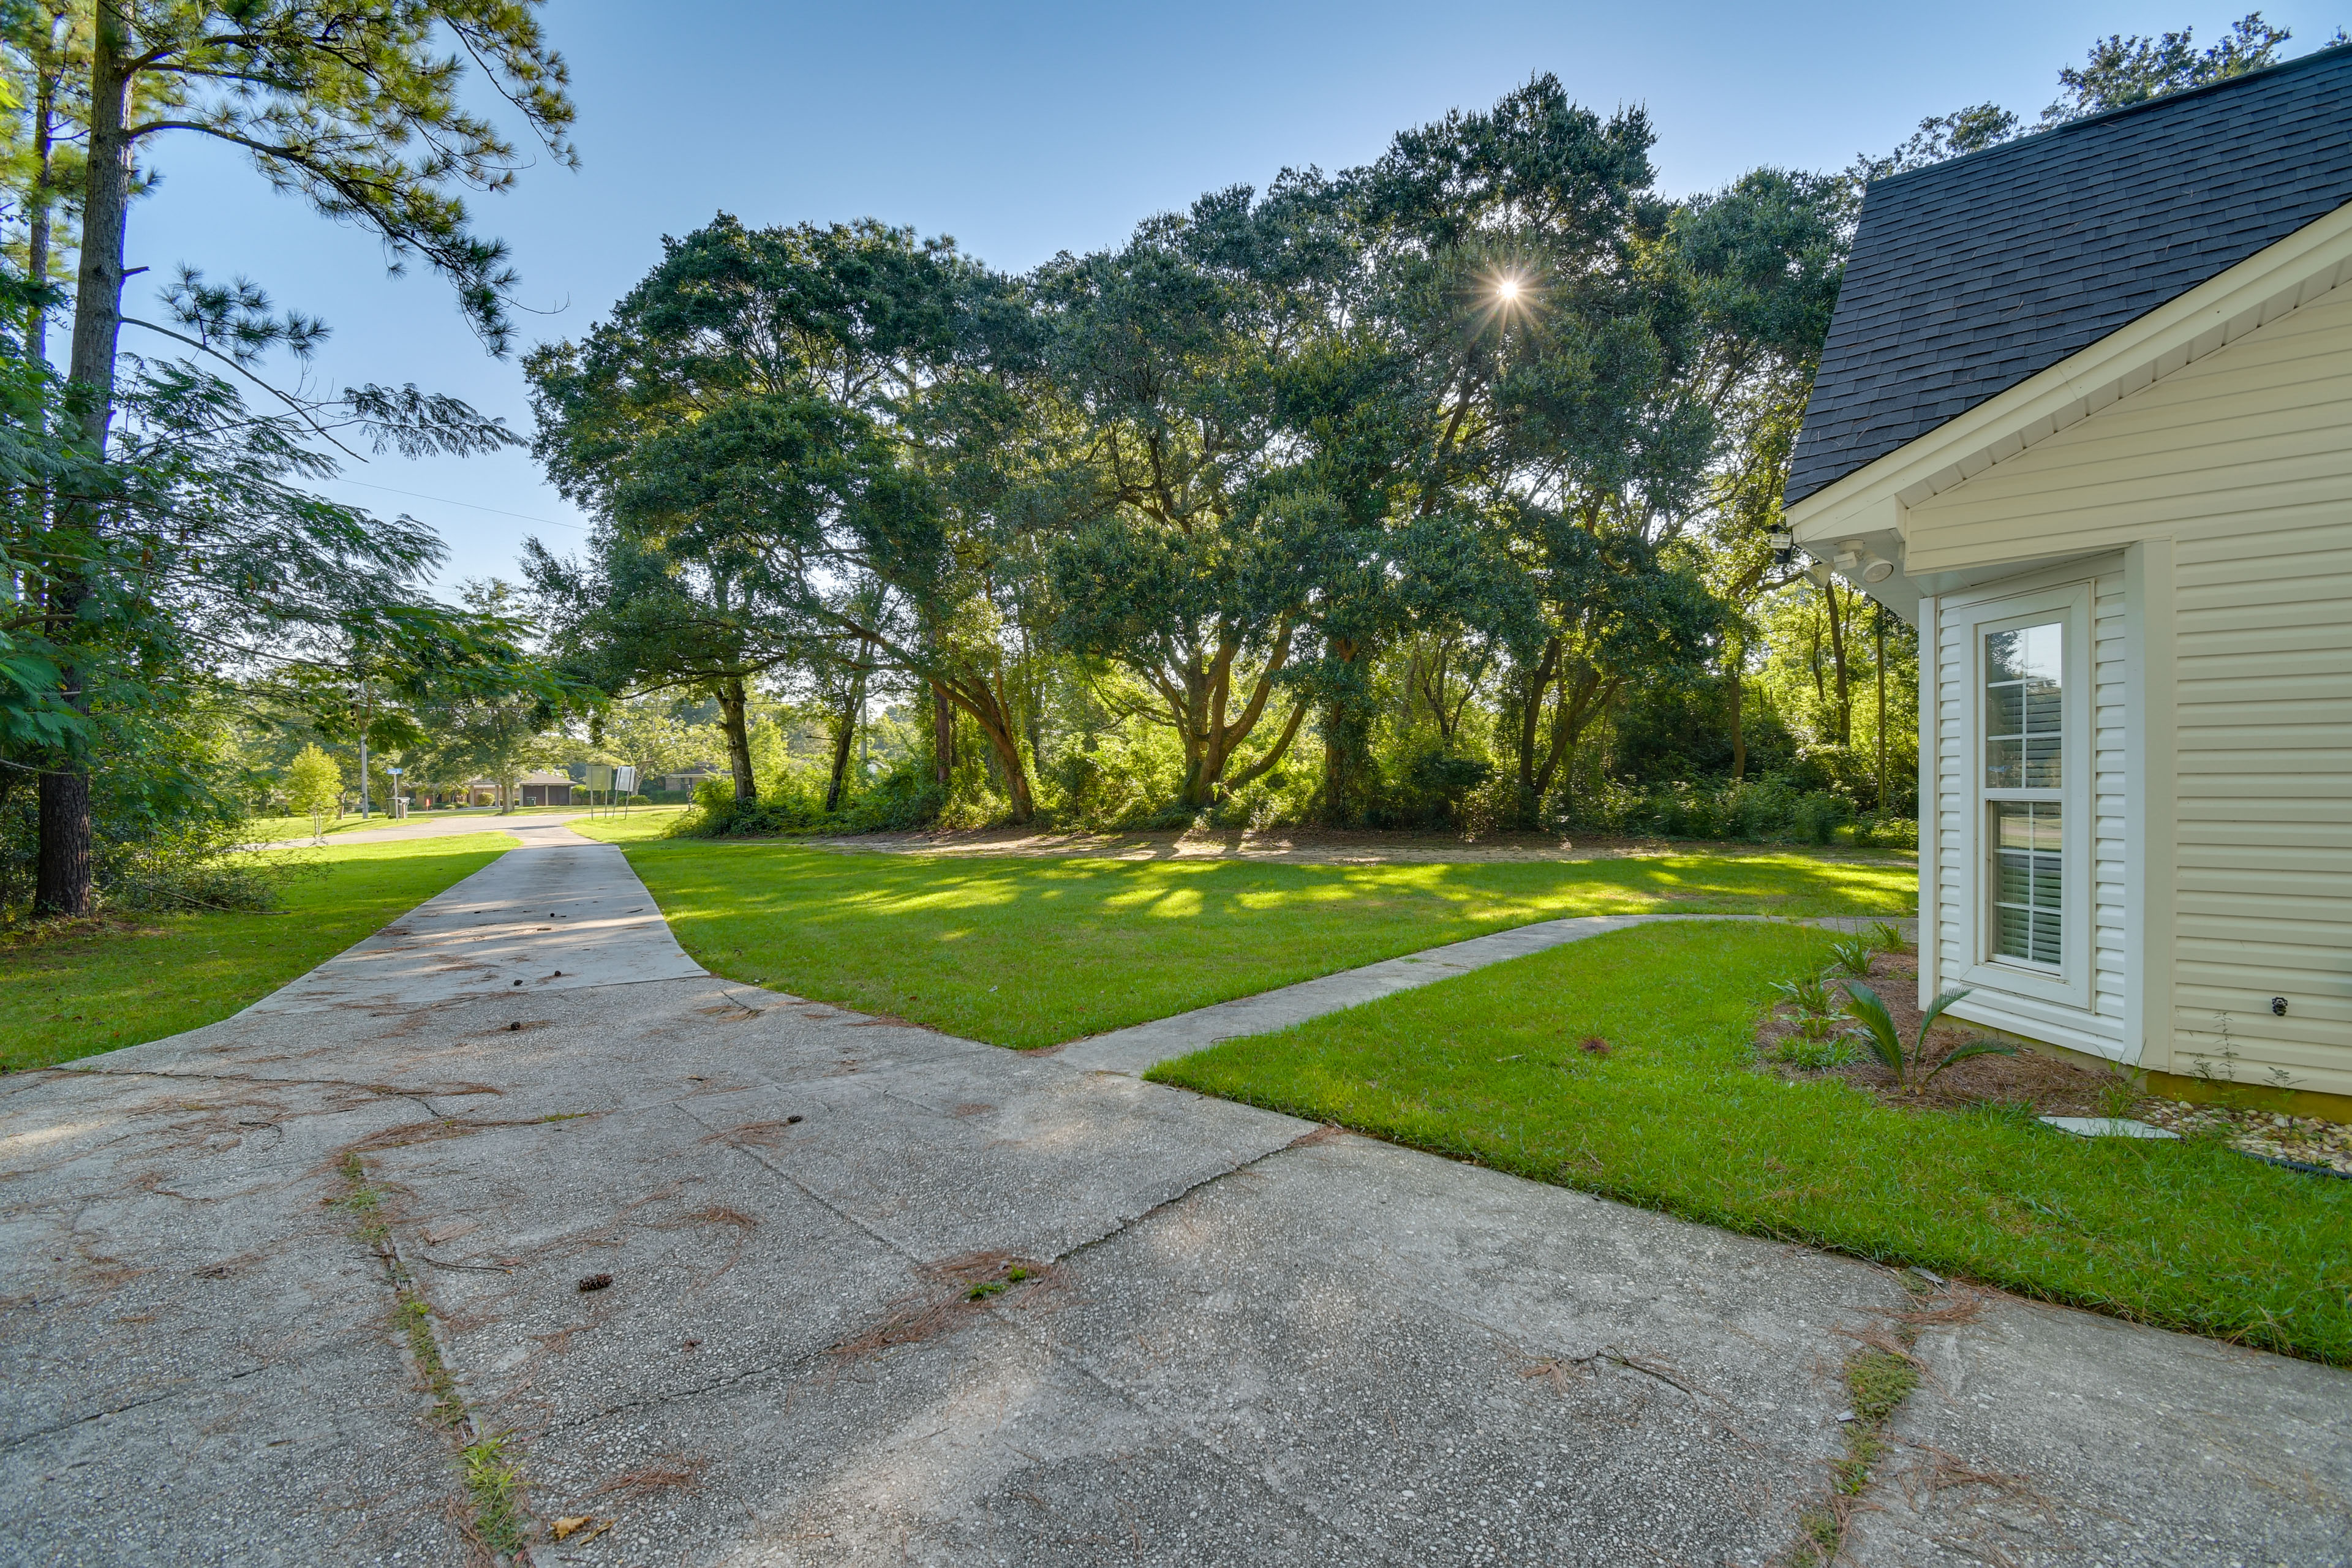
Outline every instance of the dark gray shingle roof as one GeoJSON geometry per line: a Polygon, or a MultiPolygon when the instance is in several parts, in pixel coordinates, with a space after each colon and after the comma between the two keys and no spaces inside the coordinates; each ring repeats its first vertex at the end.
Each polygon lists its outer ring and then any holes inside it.
{"type": "Polygon", "coordinates": [[[1785,497],[1791,504],[2053,364],[2352,199],[2352,47],[2336,47],[2265,70],[2107,114],[1871,184],[1792,463],[1785,497]]]}

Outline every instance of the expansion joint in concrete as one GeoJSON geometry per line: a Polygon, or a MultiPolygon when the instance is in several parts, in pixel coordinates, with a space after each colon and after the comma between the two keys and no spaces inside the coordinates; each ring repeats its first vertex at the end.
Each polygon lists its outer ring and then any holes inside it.
{"type": "Polygon", "coordinates": [[[457,1441],[463,1484],[470,1501],[466,1533],[495,1561],[527,1565],[533,1562],[527,1538],[531,1522],[519,1467],[503,1451],[507,1435],[481,1429],[458,1387],[448,1348],[442,1341],[429,1299],[400,1252],[388,1215],[383,1213],[383,1191],[369,1182],[362,1157],[356,1149],[346,1149],[336,1165],[345,1190],[328,1203],[346,1209],[353,1218],[352,1235],[376,1255],[394,1299],[394,1317],[424,1390],[435,1396],[435,1415],[440,1426],[457,1441]]]}
{"type": "Polygon", "coordinates": [[[1284,1144],[1199,1178],[1173,1194],[1118,1223],[1098,1235],[1070,1247],[1048,1261],[1058,1266],[1114,1240],[1137,1226],[1188,1202],[1193,1195],[1299,1147],[1302,1142],[1325,1134],[1328,1129],[1318,1126],[1284,1144]]]}

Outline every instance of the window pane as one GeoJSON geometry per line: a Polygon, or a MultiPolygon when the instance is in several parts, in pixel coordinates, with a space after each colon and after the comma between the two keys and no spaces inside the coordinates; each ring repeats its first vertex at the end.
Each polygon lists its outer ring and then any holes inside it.
{"type": "Polygon", "coordinates": [[[2062,678],[2061,658],[2063,645],[2063,625],[2058,622],[2022,629],[2009,635],[2017,640],[2015,660],[2021,676],[2047,681],[2054,689],[2062,678]]]}
{"type": "Polygon", "coordinates": [[[1987,682],[2011,681],[2021,679],[2024,672],[2018,663],[2020,633],[2011,631],[1990,634],[1987,637],[1987,682]]]}
{"type": "Polygon", "coordinates": [[[1985,678],[1982,721],[1986,787],[1997,789],[2059,789],[2063,783],[2063,622],[1989,634],[1984,638],[1985,678]]]}
{"type": "Polygon", "coordinates": [[[1993,848],[1993,946],[1996,956],[2055,966],[2061,962],[2063,928],[2063,814],[2058,804],[2038,802],[1998,802],[1991,805],[1993,848]]]}
{"type": "Polygon", "coordinates": [[[2019,687],[2005,688],[2007,691],[2023,691],[2025,721],[2021,728],[2030,731],[2050,733],[2060,730],[2062,719],[2062,701],[2060,687],[2055,681],[2031,680],[2019,687]]]}
{"type": "Polygon", "coordinates": [[[2011,736],[2023,734],[2025,728],[2025,698],[2021,684],[1994,684],[1988,687],[1985,725],[1987,736],[2011,736]]]}
{"type": "MultiPolygon", "coordinates": [[[[2022,787],[2054,789],[2062,787],[2062,746],[2058,736],[2030,736],[2024,742],[2025,755],[2022,787]]],[[[2002,742],[2013,746],[2018,742],[2002,742]]]]}

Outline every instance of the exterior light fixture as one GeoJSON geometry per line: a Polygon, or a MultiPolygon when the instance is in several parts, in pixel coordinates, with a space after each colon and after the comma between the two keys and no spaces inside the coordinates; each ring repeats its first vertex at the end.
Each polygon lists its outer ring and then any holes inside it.
{"type": "Polygon", "coordinates": [[[1878,555],[1857,541],[1849,541],[1843,543],[1835,558],[1835,567],[1840,574],[1855,578],[1866,584],[1877,584],[1891,576],[1894,571],[1893,563],[1878,555]]]}
{"type": "Polygon", "coordinates": [[[1766,542],[1773,552],[1775,563],[1785,568],[1792,563],[1795,552],[1794,533],[1786,529],[1776,528],[1766,532],[1766,542]]]}

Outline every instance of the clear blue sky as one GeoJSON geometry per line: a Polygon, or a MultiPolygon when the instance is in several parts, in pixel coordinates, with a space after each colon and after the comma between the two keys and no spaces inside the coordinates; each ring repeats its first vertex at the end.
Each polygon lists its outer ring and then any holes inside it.
{"type": "MultiPolygon", "coordinates": [[[[553,0],[545,22],[572,67],[583,169],[533,168],[512,195],[476,202],[480,227],[510,241],[523,281],[522,342],[581,334],[654,263],[663,234],[684,234],[723,208],[752,225],[872,216],[954,237],[965,248],[1006,269],[1118,241],[1138,220],[1230,184],[1262,184],[1286,164],[1343,167],[1375,158],[1396,130],[1492,100],[1538,70],[1556,73],[1577,100],[1599,110],[1645,105],[1659,136],[1654,157],[1667,194],[1708,190],[1760,163],[1829,169],[1900,141],[1922,117],[1990,99],[2030,115],[2055,96],[2055,72],[2100,36],[2191,26],[2208,43],[2242,12],[2239,5],[1995,0],[1965,7],[1899,4],[1558,3],[1158,5],[787,5],[553,0]]],[[[180,261],[261,282],[279,302],[325,316],[335,334],[312,372],[320,383],[412,382],[463,396],[529,431],[520,364],[488,358],[459,321],[446,285],[425,272],[387,279],[376,244],[275,195],[234,155],[182,135],[152,149],[163,185],[132,214],[131,260],[165,275],[180,261]]],[[[513,572],[521,538],[534,531],[560,551],[581,539],[578,517],[519,452],[487,459],[354,464],[337,498],[432,522],[453,551],[444,581],[513,572]]],[[[2300,53],[2352,18],[2352,0],[2266,5],[2300,53]]]]}

